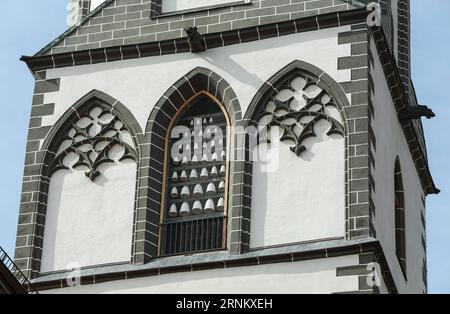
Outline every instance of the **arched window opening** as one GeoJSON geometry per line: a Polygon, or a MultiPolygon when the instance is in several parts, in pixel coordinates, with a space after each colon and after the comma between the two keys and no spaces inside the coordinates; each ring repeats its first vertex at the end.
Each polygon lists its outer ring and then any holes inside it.
{"type": "Polygon", "coordinates": [[[174,119],[170,128],[166,141],[165,192],[163,201],[160,255],[171,255],[222,249],[225,247],[225,240],[227,192],[228,181],[227,174],[227,133],[228,119],[221,106],[213,99],[204,94],[185,104],[174,119]]]}
{"type": "Polygon", "coordinates": [[[405,231],[406,227],[405,220],[405,211],[404,192],[402,174],[400,162],[398,158],[397,158],[395,166],[395,173],[394,177],[395,187],[395,202],[394,206],[395,210],[395,236],[396,254],[400,264],[403,273],[406,279],[406,236],[405,231]]]}

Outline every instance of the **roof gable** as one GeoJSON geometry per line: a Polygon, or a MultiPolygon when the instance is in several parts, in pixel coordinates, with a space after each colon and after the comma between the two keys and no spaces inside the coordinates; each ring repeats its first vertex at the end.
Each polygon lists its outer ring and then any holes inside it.
{"type": "Polygon", "coordinates": [[[196,11],[176,12],[177,13],[155,15],[155,7],[161,6],[161,0],[106,0],[79,23],[65,32],[36,54],[37,56],[92,49],[159,41],[185,37],[184,29],[193,26],[197,26],[201,34],[214,33],[267,24],[319,14],[350,10],[361,7],[366,0],[355,1],[345,0],[336,0],[331,8],[328,3],[321,0],[313,0],[289,6],[289,11],[284,13],[286,6],[282,3],[273,2],[273,6],[262,6],[261,0],[254,0],[250,2],[243,0],[237,0],[232,4],[226,4],[196,11]]]}
{"type": "Polygon", "coordinates": [[[89,13],[86,17],[76,24],[69,28],[63,33],[48,44],[35,54],[35,56],[39,56],[49,54],[53,54],[52,49],[56,47],[61,47],[65,46],[64,41],[68,38],[76,35],[79,29],[87,23],[93,18],[101,14],[103,9],[111,5],[116,0],[106,0],[89,13]]]}

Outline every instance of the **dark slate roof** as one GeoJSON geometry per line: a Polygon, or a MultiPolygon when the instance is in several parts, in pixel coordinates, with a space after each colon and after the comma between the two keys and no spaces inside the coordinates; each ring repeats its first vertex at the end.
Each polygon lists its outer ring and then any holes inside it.
{"type": "Polygon", "coordinates": [[[155,15],[152,5],[159,0],[144,0],[144,4],[139,0],[106,0],[81,21],[66,31],[38,52],[35,56],[46,55],[99,48],[158,41],[184,37],[184,28],[192,26],[198,26],[200,33],[205,34],[262,25],[314,15],[358,8],[363,7],[370,0],[335,0],[332,6],[321,0],[312,0],[306,3],[300,3],[288,5],[283,1],[279,2],[270,0],[254,0],[249,4],[242,0],[237,0],[232,4],[228,4],[212,6],[198,10],[190,10],[168,14],[155,15]]]}
{"type": "Polygon", "coordinates": [[[46,54],[54,47],[63,41],[63,40],[71,35],[81,27],[81,26],[86,24],[91,18],[95,16],[100,12],[106,7],[110,5],[114,0],[106,0],[105,2],[100,5],[89,14],[82,20],[73,26],[68,29],[63,33],[48,44],[35,54],[35,56],[40,56],[46,54]]]}

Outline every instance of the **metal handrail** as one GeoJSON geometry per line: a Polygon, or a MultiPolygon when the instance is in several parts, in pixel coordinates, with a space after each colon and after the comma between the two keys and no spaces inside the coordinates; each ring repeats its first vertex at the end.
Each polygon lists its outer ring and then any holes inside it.
{"type": "Polygon", "coordinates": [[[0,247],[0,262],[4,264],[5,266],[12,274],[19,283],[28,293],[29,294],[38,294],[38,292],[33,289],[31,283],[28,279],[17,266],[2,247],[0,247]]]}

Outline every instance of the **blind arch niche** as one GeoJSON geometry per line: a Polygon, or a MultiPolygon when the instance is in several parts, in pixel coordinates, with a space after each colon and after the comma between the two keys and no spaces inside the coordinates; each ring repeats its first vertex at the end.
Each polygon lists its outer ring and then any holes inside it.
{"type": "Polygon", "coordinates": [[[137,130],[138,126],[131,114],[123,105],[111,97],[98,91],[92,91],[73,106],[58,122],[52,130],[44,147],[46,151],[44,175],[49,180],[41,190],[41,198],[46,206],[43,210],[45,221],[40,272],[44,273],[69,269],[73,267],[85,267],[112,263],[129,262],[131,258],[137,165],[139,161],[137,134],[142,133],[137,130]]]}
{"type": "Polygon", "coordinates": [[[264,84],[253,100],[245,116],[249,126],[266,127],[267,134],[263,134],[255,147],[249,147],[252,152],[252,177],[243,180],[252,188],[250,239],[250,247],[254,249],[264,247],[345,238],[346,234],[348,204],[345,199],[348,189],[347,162],[348,158],[347,123],[345,108],[349,102],[340,86],[327,74],[313,65],[297,60],[291,63],[277,73],[264,84]]]}

